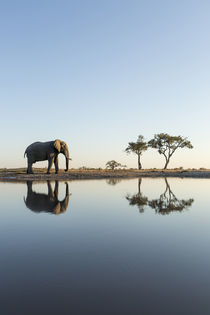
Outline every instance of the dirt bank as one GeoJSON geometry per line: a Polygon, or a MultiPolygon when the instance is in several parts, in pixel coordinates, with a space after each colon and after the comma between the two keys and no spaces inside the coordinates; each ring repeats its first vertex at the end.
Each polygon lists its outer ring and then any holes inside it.
{"type": "Polygon", "coordinates": [[[148,177],[168,177],[191,178],[210,178],[210,170],[203,170],[189,169],[185,170],[175,169],[163,170],[153,169],[137,170],[133,169],[129,170],[114,170],[116,171],[97,169],[83,169],[85,170],[72,169],[67,172],[60,170],[59,174],[55,174],[53,170],[51,174],[46,174],[46,169],[34,169],[34,174],[26,174],[26,169],[22,168],[17,169],[0,169],[0,181],[28,181],[61,180],[88,179],[96,179],[119,178],[125,178],[148,177]]]}

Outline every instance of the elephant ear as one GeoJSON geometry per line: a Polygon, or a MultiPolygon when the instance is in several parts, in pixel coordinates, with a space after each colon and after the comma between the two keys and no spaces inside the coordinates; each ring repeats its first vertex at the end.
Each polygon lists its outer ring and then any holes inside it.
{"type": "Polygon", "coordinates": [[[58,140],[55,140],[54,145],[55,148],[59,153],[61,149],[60,140],[56,139],[58,140]]]}

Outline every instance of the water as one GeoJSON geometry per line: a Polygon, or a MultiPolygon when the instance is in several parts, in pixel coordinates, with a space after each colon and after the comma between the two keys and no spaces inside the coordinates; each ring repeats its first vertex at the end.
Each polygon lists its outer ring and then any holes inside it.
{"type": "Polygon", "coordinates": [[[210,314],[210,179],[133,179],[131,180],[94,180],[53,183],[0,183],[0,280],[1,314],[118,314],[210,314]]]}

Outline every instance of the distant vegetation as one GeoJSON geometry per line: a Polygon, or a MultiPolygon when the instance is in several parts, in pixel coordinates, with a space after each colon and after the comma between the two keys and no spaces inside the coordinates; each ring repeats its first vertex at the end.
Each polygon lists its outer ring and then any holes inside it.
{"type": "Polygon", "coordinates": [[[123,167],[124,168],[127,166],[125,165],[120,165],[122,164],[114,160],[110,160],[112,161],[108,161],[106,164],[106,168],[109,169],[114,170],[118,168],[119,167],[123,167]]]}

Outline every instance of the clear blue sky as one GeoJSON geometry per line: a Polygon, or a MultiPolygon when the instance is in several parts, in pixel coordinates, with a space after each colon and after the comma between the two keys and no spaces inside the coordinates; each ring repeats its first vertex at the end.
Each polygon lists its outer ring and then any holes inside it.
{"type": "MultiPolygon", "coordinates": [[[[47,0],[37,1],[8,0],[0,2],[0,76],[1,136],[0,167],[18,167],[26,165],[23,154],[27,145],[35,141],[46,141],[58,138],[65,140],[69,146],[72,159],[72,167],[88,166],[103,167],[108,160],[114,159],[131,167],[136,167],[136,156],[128,156],[123,152],[128,142],[136,140],[139,134],[144,135],[148,141],[155,133],[164,132],[174,135],[182,135],[188,137],[196,149],[190,150],[184,149],[175,155],[171,163],[171,167],[210,167],[210,21],[209,17],[210,5],[209,0],[178,0],[174,1],[152,0],[87,0],[61,1],[47,0]]],[[[155,150],[150,149],[142,158],[143,167],[162,167],[164,161],[155,150]]],[[[65,160],[61,158],[61,165],[65,160]]]]}

